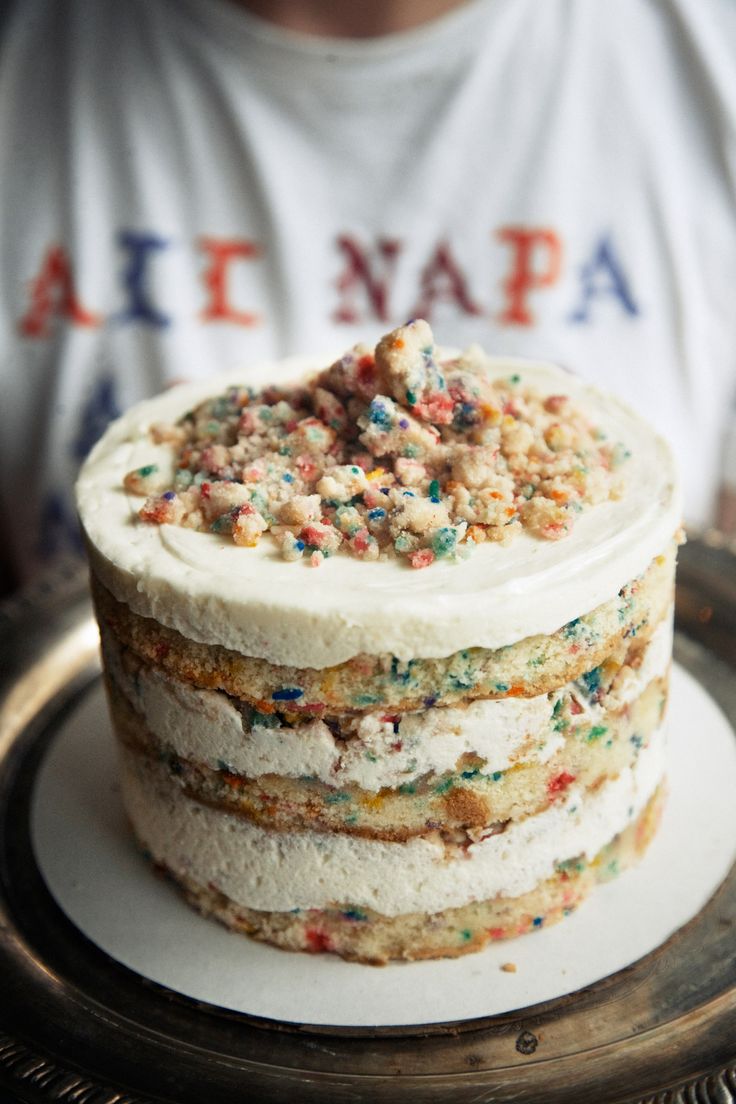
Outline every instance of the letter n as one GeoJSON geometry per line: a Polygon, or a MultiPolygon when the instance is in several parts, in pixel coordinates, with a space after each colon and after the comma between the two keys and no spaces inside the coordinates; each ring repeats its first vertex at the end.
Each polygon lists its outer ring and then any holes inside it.
{"type": "Polygon", "coordinates": [[[349,235],[340,235],[337,240],[337,245],[345,260],[345,267],[335,283],[343,299],[333,314],[333,320],[339,323],[352,324],[365,322],[368,318],[360,312],[356,304],[356,293],[362,288],[374,319],[384,322],[389,321],[389,288],[401,244],[398,240],[379,238],[376,243],[376,252],[383,268],[380,277],[375,270],[377,266],[367,250],[349,235]]]}

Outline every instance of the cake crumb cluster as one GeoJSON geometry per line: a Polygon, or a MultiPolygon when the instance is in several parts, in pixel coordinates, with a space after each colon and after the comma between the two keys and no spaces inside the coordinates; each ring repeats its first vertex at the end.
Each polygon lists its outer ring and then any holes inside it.
{"type": "Polygon", "coordinates": [[[541,539],[557,540],[569,534],[579,513],[586,507],[618,495],[616,470],[628,454],[622,446],[608,441],[566,394],[543,395],[523,384],[520,374],[494,380],[487,375],[484,355],[475,348],[449,360],[440,360],[428,322],[415,319],[382,338],[374,350],[359,345],[311,380],[288,387],[270,386],[258,391],[243,385],[202,403],[174,425],[154,425],[150,431],[153,442],[172,446],[177,474],[168,487],[154,463],[127,473],[123,484],[129,493],[148,496],[138,515],[144,523],[173,524],[226,535],[238,545],[252,548],[268,532],[287,562],[306,558],[314,566],[340,551],[368,561],[396,555],[418,569],[439,560],[461,558],[472,544],[509,540],[523,530],[541,539]]]}

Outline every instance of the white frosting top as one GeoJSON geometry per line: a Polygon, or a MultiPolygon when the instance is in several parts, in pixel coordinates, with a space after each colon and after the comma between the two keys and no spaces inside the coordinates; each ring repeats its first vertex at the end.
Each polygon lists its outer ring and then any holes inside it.
{"type": "Polygon", "coordinates": [[[136,518],[143,499],[125,494],[122,481],[127,472],[154,462],[163,473],[173,465],[169,446],[153,444],[147,433],[151,423],[174,421],[202,400],[243,381],[255,387],[294,380],[329,363],[331,358],[301,359],[258,365],[240,373],[180,387],[138,405],[111,425],[82,468],[77,490],[79,511],[89,541],[93,566],[104,585],[138,614],[152,617],[198,642],[213,643],[279,664],[322,669],[361,654],[395,654],[400,660],[446,656],[467,647],[498,648],[537,633],[550,633],[610,598],[664,549],[681,522],[681,505],[672,456],[667,445],[636,413],[555,366],[525,360],[488,358],[488,372],[493,378],[516,374],[543,394],[568,393],[613,444],[621,442],[632,455],[621,467],[622,497],[585,509],[569,536],[554,542],[519,533],[509,545],[487,543],[474,547],[467,561],[442,561],[417,571],[394,559],[367,563],[342,554],[331,557],[318,568],[284,561],[270,539],[262,539],[256,548],[242,548],[220,536],[170,525],[143,524],[136,518]]]}
{"type": "MultiPolygon", "coordinates": [[[[132,706],[145,716],[148,728],[165,745],[184,758],[217,769],[226,768],[253,779],[268,773],[294,778],[309,776],[335,787],[352,784],[368,791],[397,787],[431,773],[454,771],[461,755],[472,754],[485,761],[485,772],[503,771],[521,762],[546,762],[564,743],[564,737],[553,731],[552,713],[559,694],[472,702],[466,707],[436,707],[400,716],[395,729],[381,711],[365,713],[357,722],[356,735],[339,742],[322,719],[313,719],[289,728],[250,726],[228,696],[221,692],[197,689],[152,669],[128,676],[116,656],[114,641],[108,640],[105,649],[108,670],[132,706]]],[[[605,709],[619,710],[634,701],[652,680],[667,673],[671,657],[672,629],[669,618],[659,626],[646,648],[639,668],[623,672],[620,686],[599,705],[581,704],[593,724],[605,709]]]]}
{"type": "Polygon", "coordinates": [[[637,816],[654,792],[664,773],[664,730],[657,731],[634,764],[593,792],[571,788],[565,796],[538,814],[510,824],[506,831],[471,845],[465,852],[445,847],[439,839],[419,837],[401,844],[318,832],[286,833],[267,831],[243,819],[195,803],[165,775],[166,793],[160,793],[150,774],[140,774],[124,756],[122,779],[126,807],[135,829],[156,860],[165,862],[174,872],[220,890],[237,903],[256,909],[282,911],[323,907],[336,904],[370,907],[387,916],[420,911],[434,912],[499,895],[515,897],[527,892],[555,872],[555,863],[585,854],[590,859],[637,816]]]}

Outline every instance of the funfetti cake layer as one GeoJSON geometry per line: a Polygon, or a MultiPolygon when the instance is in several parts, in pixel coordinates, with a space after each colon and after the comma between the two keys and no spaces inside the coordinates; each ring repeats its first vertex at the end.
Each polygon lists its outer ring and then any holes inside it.
{"type": "Polygon", "coordinates": [[[490,942],[530,933],[556,922],[571,914],[597,884],[615,877],[640,858],[656,831],[665,794],[660,786],[637,819],[590,860],[583,856],[557,865],[554,873],[530,892],[515,897],[500,896],[429,914],[424,912],[406,913],[390,918],[368,908],[353,907],[281,911],[260,911],[238,905],[210,883],[204,887],[186,873],[175,874],[162,862],[157,866],[178,884],[192,905],[206,915],[215,917],[231,928],[288,950],[335,953],[347,959],[379,965],[395,960],[412,960],[463,955],[480,949],[490,942]]]}
{"type": "Polygon", "coordinates": [[[624,665],[607,675],[602,671],[551,693],[529,698],[480,699],[457,706],[436,706],[416,712],[389,714],[382,710],[326,718],[261,712],[219,691],[200,690],[146,664],[107,633],[102,639],[108,678],[149,731],[151,740],[174,756],[211,769],[224,769],[249,779],[267,775],[312,779],[331,786],[354,785],[372,793],[461,769],[472,761],[484,773],[495,773],[523,763],[547,763],[560,750],[571,731],[599,733],[607,714],[628,714],[651,684],[667,680],[672,647],[672,625],[670,616],[656,627],[650,639],[632,637],[624,665]]]}
{"type": "Polygon", "coordinates": [[[80,510],[88,539],[113,721],[121,743],[126,804],[137,838],[199,908],[243,931],[293,949],[326,950],[372,962],[460,953],[559,918],[582,898],[603,871],[627,865],[651,835],[661,799],[678,497],[668,449],[636,415],[553,366],[436,351],[427,323],[415,322],[385,337],[374,353],[361,347],[304,383],[318,362],[292,361],[251,370],[248,390],[231,379],[182,388],[136,408],[110,428],[85,465],[79,484],[80,510]]]}
{"type": "Polygon", "coordinates": [[[622,668],[609,693],[592,704],[584,681],[540,699],[476,702],[467,711],[437,707],[385,723],[380,714],[344,719],[365,735],[334,735],[339,722],[309,721],[289,727],[283,718],[255,716],[257,721],[277,721],[278,727],[259,724],[220,694],[191,690],[159,675],[124,675],[119,664],[109,662],[111,707],[118,733],[128,748],[163,762],[190,797],[280,831],[317,829],[398,841],[439,829],[449,838],[474,839],[511,821],[540,812],[573,785],[598,786],[632,764],[662,720],[666,702],[669,659],[657,675],[643,685],[641,676],[657,664],[648,657],[670,633],[664,624],[656,639],[644,649],[640,671],[630,678],[624,696],[617,689],[629,667],[622,668]],[[407,751],[393,726],[417,730],[407,738],[407,751]],[[464,747],[482,747],[485,757],[464,747]],[[411,753],[415,746],[424,760],[411,753]]]}

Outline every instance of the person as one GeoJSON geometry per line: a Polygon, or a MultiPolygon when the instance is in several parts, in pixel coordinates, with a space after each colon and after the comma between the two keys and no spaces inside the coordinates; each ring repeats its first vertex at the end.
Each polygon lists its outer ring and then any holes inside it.
{"type": "Polygon", "coordinates": [[[0,493],[6,585],[27,579],[60,556],[81,551],[71,489],[77,468],[110,417],[176,379],[211,375],[291,353],[334,354],[414,316],[426,316],[443,345],[479,343],[492,352],[555,360],[629,399],[672,441],[681,465],[689,524],[712,523],[728,457],[727,485],[736,485],[733,407],[735,394],[736,158],[736,8],[726,0],[632,0],[604,5],[582,0],[393,0],[368,6],[322,0],[20,0],[6,8],[0,56],[0,254],[1,400],[0,493]]]}

